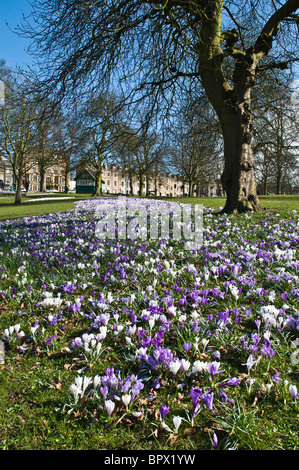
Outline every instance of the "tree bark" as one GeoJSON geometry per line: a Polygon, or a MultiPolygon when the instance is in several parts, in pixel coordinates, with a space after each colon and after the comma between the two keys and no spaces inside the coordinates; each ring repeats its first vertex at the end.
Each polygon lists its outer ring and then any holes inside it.
{"type": "Polygon", "coordinates": [[[46,191],[46,171],[43,165],[40,165],[40,172],[39,170],[40,176],[40,192],[45,193],[46,191]]]}
{"type": "Polygon", "coordinates": [[[225,167],[221,178],[224,191],[226,192],[226,203],[223,209],[225,213],[253,211],[261,210],[261,206],[258,199],[257,192],[257,187],[254,176],[253,155],[251,145],[251,111],[244,106],[240,106],[236,109],[227,110],[221,122],[224,142],[224,153],[225,167]]]}
{"type": "Polygon", "coordinates": [[[65,155],[65,187],[64,191],[67,195],[69,193],[70,187],[70,155],[66,154],[68,155],[65,155]]]}
{"type": "Polygon", "coordinates": [[[97,165],[96,172],[96,176],[95,189],[93,193],[94,198],[95,197],[99,197],[101,195],[101,191],[102,173],[102,162],[101,162],[97,165]]]}
{"type": "Polygon", "coordinates": [[[144,178],[143,174],[140,174],[139,177],[139,196],[143,196],[143,188],[144,178]]]}
{"type": "Polygon", "coordinates": [[[16,205],[20,205],[21,203],[22,195],[21,191],[22,187],[22,178],[18,177],[16,180],[16,191],[15,200],[14,204],[16,205]]]}

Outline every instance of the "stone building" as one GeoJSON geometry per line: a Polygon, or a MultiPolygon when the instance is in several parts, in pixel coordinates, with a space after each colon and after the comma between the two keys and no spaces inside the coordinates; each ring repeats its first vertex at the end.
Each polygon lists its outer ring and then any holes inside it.
{"type": "MultiPolygon", "coordinates": [[[[46,190],[51,191],[64,192],[65,188],[65,170],[62,164],[57,163],[46,170],[46,190]]],[[[4,188],[4,189],[12,191],[16,190],[16,184],[11,164],[7,158],[0,156],[0,190],[4,188]]],[[[40,175],[38,166],[37,164],[31,166],[25,173],[23,179],[23,184],[22,191],[39,192],[41,189],[40,175]]],[[[74,189],[75,183],[71,177],[71,189],[74,189]]]]}

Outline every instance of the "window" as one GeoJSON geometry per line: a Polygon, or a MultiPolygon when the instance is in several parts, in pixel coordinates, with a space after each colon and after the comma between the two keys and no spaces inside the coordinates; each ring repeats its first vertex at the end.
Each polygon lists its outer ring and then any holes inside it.
{"type": "Polygon", "coordinates": [[[93,180],[83,179],[81,179],[78,181],[78,185],[87,186],[92,186],[93,184],[93,180]]]}
{"type": "Polygon", "coordinates": [[[116,188],[117,184],[117,181],[114,181],[114,185],[116,188]]]}
{"type": "Polygon", "coordinates": [[[107,185],[110,186],[110,180],[107,180],[107,185]]]}

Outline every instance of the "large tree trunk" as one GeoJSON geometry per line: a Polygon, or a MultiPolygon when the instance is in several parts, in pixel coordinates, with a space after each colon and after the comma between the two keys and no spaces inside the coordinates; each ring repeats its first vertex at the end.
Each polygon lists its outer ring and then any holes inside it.
{"type": "Polygon", "coordinates": [[[257,194],[257,187],[254,176],[253,155],[251,145],[251,112],[243,106],[237,108],[227,109],[221,122],[224,142],[224,156],[225,164],[222,176],[222,183],[227,199],[223,212],[227,213],[231,213],[235,211],[241,212],[250,211],[256,211],[261,209],[257,194]]]}
{"type": "Polygon", "coordinates": [[[95,185],[95,189],[93,193],[94,198],[95,197],[99,197],[101,195],[101,191],[102,173],[102,163],[98,164],[96,169],[96,173],[95,177],[96,177],[95,185]]]}
{"type": "Polygon", "coordinates": [[[46,171],[44,166],[42,165],[40,165],[40,192],[45,193],[46,191],[46,171]]]}
{"type": "Polygon", "coordinates": [[[18,177],[17,179],[16,177],[16,189],[15,200],[14,204],[17,205],[21,204],[22,195],[21,191],[22,187],[22,177],[18,177]]]}
{"type": "Polygon", "coordinates": [[[143,196],[143,190],[144,176],[145,175],[141,174],[139,176],[139,196],[143,196]]]}
{"type": "Polygon", "coordinates": [[[68,155],[65,155],[65,187],[64,191],[67,195],[69,193],[70,187],[70,155],[66,154],[68,155]]]}

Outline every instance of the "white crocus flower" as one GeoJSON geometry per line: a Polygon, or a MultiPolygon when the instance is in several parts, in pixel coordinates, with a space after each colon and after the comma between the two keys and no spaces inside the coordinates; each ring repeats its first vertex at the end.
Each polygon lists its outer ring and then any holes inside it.
{"type": "Polygon", "coordinates": [[[178,432],[178,430],[181,424],[182,418],[178,416],[174,416],[173,419],[173,423],[175,428],[175,432],[178,432]]]}
{"type": "Polygon", "coordinates": [[[169,369],[175,376],[179,370],[181,366],[181,365],[180,361],[172,361],[169,366],[169,369]]]}
{"type": "Polygon", "coordinates": [[[121,398],[126,408],[127,410],[128,408],[128,406],[131,400],[131,396],[130,394],[126,394],[121,397],[121,398]]]}

